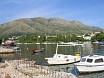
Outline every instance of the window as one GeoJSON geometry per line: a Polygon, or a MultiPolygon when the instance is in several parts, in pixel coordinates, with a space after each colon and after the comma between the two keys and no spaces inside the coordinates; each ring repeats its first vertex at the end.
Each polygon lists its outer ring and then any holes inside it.
{"type": "Polygon", "coordinates": [[[101,57],[100,59],[96,59],[95,62],[96,63],[104,62],[103,61],[103,59],[101,57]]]}
{"type": "Polygon", "coordinates": [[[93,59],[87,59],[87,62],[92,63],[93,59]]]}
{"type": "Polygon", "coordinates": [[[82,58],[81,61],[81,62],[85,62],[86,60],[86,58],[82,58]]]}

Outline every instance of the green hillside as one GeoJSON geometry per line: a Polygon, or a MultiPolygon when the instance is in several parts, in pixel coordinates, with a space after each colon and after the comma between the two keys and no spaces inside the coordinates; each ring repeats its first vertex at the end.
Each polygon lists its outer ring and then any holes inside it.
{"type": "Polygon", "coordinates": [[[55,18],[45,18],[39,17],[37,18],[25,18],[16,20],[3,24],[0,25],[0,31],[1,35],[8,35],[23,34],[38,34],[36,35],[45,34],[49,35],[54,34],[67,34],[71,33],[78,34],[82,34],[86,33],[93,32],[103,31],[103,29],[96,27],[89,26],[85,25],[84,24],[80,22],[75,20],[71,21],[63,20],[65,19],[55,18]]]}

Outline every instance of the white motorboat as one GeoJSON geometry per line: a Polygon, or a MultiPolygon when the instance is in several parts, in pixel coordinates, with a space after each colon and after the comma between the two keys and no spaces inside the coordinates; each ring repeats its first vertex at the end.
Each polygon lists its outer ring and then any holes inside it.
{"type": "Polygon", "coordinates": [[[85,56],[81,58],[80,62],[73,64],[76,66],[80,73],[94,72],[103,71],[104,71],[104,56],[98,55],[87,55],[89,56],[85,56]]]}
{"type": "Polygon", "coordinates": [[[19,47],[15,46],[11,48],[15,51],[21,51],[21,49],[19,47]]]}
{"type": "Polygon", "coordinates": [[[54,54],[54,56],[50,58],[45,58],[47,61],[49,65],[55,65],[64,64],[68,64],[80,61],[81,57],[80,58],[80,53],[76,53],[75,57],[74,55],[69,55],[59,54],[57,53],[58,49],[59,46],[75,46],[77,45],[78,46],[79,45],[84,46],[81,44],[77,44],[75,45],[75,43],[73,44],[66,44],[60,45],[57,44],[56,50],[56,54],[54,54]]]}

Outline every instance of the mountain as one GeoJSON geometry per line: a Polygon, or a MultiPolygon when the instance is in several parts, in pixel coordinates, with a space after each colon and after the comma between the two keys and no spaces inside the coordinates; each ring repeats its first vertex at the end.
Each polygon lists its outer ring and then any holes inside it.
{"type": "Polygon", "coordinates": [[[80,22],[75,20],[71,21],[63,20],[65,19],[55,18],[47,18],[39,17],[37,18],[24,18],[16,20],[6,23],[0,25],[0,33],[3,35],[8,35],[23,34],[39,34],[37,35],[44,34],[70,34],[68,33],[82,34],[91,32],[95,32],[104,31],[104,29],[103,29],[96,27],[89,26],[85,25],[84,24],[80,22]]]}

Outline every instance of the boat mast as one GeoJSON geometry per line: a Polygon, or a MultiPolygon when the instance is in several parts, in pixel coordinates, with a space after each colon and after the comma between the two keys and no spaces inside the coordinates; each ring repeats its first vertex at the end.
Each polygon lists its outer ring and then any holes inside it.
{"type": "Polygon", "coordinates": [[[57,42],[56,50],[56,54],[57,54],[58,48],[58,44],[57,42]]]}

